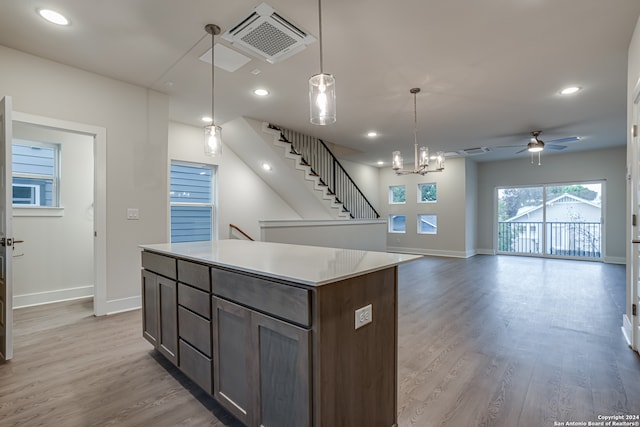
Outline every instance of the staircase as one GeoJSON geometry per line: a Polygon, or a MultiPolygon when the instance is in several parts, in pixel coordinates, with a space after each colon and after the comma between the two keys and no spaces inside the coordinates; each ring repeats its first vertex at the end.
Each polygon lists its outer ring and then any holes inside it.
{"type": "Polygon", "coordinates": [[[296,169],[303,172],[305,180],[312,182],[314,191],[320,192],[324,200],[328,200],[334,208],[338,210],[338,218],[347,219],[376,219],[380,216],[333,154],[322,140],[276,126],[272,124],[263,123],[263,131],[273,135],[275,145],[283,149],[285,157],[293,160],[296,169]]]}

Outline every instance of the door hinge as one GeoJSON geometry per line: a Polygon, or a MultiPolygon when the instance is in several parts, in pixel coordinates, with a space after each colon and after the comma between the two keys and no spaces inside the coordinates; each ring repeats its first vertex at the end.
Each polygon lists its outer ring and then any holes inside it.
{"type": "Polygon", "coordinates": [[[638,215],[634,214],[632,216],[632,226],[636,226],[637,224],[637,216],[638,215]]]}
{"type": "Polygon", "coordinates": [[[631,135],[633,137],[637,137],[638,135],[638,125],[634,124],[633,126],[632,124],[631,135]]]}
{"type": "Polygon", "coordinates": [[[632,304],[632,314],[633,316],[637,316],[637,304],[632,304]]]}

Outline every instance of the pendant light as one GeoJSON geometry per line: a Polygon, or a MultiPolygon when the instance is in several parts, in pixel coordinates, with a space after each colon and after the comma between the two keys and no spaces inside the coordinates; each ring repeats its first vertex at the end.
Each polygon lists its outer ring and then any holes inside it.
{"type": "Polygon", "coordinates": [[[330,74],[323,73],[322,21],[321,0],[318,0],[319,30],[320,69],[320,73],[313,76],[309,79],[310,120],[311,124],[322,125],[333,124],[336,120],[336,107],[335,78],[330,74]]]}
{"type": "Polygon", "coordinates": [[[211,124],[204,128],[205,137],[204,144],[204,151],[207,156],[216,156],[221,155],[222,147],[221,128],[215,125],[214,106],[214,90],[215,84],[214,71],[215,67],[214,54],[214,36],[220,34],[221,30],[219,26],[212,24],[208,24],[204,27],[207,33],[211,34],[211,120],[212,118],[211,124]]]}
{"type": "Polygon", "coordinates": [[[417,106],[416,95],[420,92],[421,88],[413,88],[409,92],[413,94],[414,102],[414,170],[407,170],[403,169],[403,159],[400,151],[394,151],[392,154],[392,168],[397,175],[414,174],[426,175],[429,172],[440,172],[444,170],[444,163],[445,159],[444,152],[439,151],[434,158],[436,161],[436,169],[428,170],[430,157],[429,156],[429,149],[423,145],[418,151],[417,134],[417,106]]]}

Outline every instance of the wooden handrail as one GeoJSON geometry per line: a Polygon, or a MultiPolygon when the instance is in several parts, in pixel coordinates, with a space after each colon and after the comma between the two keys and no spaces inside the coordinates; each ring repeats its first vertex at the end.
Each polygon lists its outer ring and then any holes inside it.
{"type": "Polygon", "coordinates": [[[229,224],[230,228],[233,229],[237,230],[238,232],[246,238],[251,241],[254,241],[254,239],[241,229],[236,225],[234,224],[229,224]]]}

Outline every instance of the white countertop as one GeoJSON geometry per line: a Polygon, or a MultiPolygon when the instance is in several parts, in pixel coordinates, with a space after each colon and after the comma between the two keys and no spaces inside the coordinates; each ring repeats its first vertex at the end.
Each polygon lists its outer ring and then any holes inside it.
{"type": "Polygon", "coordinates": [[[207,242],[173,243],[141,245],[143,249],[210,264],[216,266],[228,267],[237,270],[290,281],[312,286],[318,286],[394,266],[406,262],[421,258],[421,255],[415,255],[309,246],[232,239],[207,242]]]}

